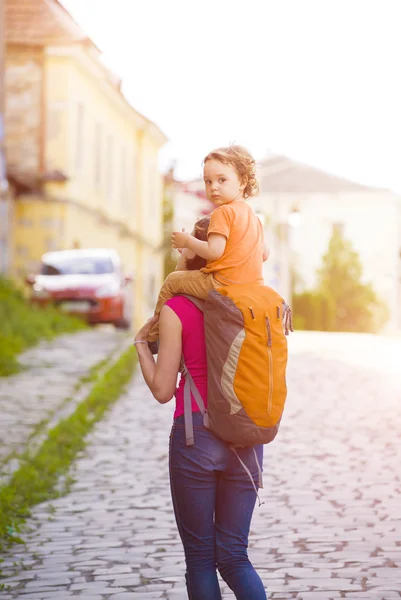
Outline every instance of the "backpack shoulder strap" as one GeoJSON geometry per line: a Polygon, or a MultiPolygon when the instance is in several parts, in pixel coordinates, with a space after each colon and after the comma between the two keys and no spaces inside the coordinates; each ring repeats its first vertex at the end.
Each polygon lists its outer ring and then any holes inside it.
{"type": "Polygon", "coordinates": [[[193,419],[192,414],[191,392],[193,395],[203,417],[204,427],[209,428],[209,420],[207,411],[204,402],[192,377],[185,364],[183,357],[182,356],[181,363],[182,366],[181,373],[185,378],[184,391],[184,417],[186,441],[186,445],[190,446],[194,445],[193,419]]]}
{"type": "Polygon", "coordinates": [[[203,312],[204,312],[204,305],[205,301],[193,296],[185,294],[180,294],[180,296],[182,296],[186,298],[190,301],[198,308],[203,312]]]}

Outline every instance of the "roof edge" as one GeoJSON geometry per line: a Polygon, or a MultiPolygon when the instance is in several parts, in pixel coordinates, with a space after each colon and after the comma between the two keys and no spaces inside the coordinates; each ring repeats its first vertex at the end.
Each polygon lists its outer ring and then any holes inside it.
{"type": "MultiPolygon", "coordinates": [[[[295,158],[281,154],[272,154],[272,155],[257,161],[258,168],[261,168],[269,166],[269,162],[272,166],[276,166],[274,173],[292,168],[302,168],[310,170],[333,179],[337,180],[343,184],[347,184],[361,191],[379,192],[397,195],[392,189],[363,183],[357,180],[354,180],[308,163],[303,162],[295,158]]],[[[268,172],[264,175],[268,176],[268,172]]]]}

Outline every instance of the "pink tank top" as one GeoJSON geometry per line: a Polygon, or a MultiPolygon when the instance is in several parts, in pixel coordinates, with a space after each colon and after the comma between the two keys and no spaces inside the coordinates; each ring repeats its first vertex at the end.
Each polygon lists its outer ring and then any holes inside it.
{"type": "MultiPolygon", "coordinates": [[[[169,300],[165,303],[176,313],[182,324],[182,351],[187,368],[191,374],[205,404],[207,407],[207,373],[206,348],[203,313],[189,300],[181,296],[177,296],[169,300]]],[[[185,381],[182,375],[175,395],[176,399],[176,407],[174,415],[174,420],[184,413],[184,397],[183,393],[185,381]]],[[[193,397],[192,396],[192,409],[194,413],[200,411],[193,397]]]]}

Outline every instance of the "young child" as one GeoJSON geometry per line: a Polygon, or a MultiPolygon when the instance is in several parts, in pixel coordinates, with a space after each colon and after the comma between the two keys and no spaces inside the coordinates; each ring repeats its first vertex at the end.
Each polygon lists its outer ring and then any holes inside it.
{"type": "MultiPolygon", "coordinates": [[[[211,213],[207,241],[200,240],[186,232],[173,232],[172,237],[172,247],[178,249],[188,249],[197,255],[207,260],[206,266],[200,270],[175,271],[167,277],[161,289],[154,314],[159,314],[162,307],[169,298],[179,294],[188,294],[205,300],[210,290],[233,283],[248,283],[257,282],[263,284],[262,264],[268,257],[269,251],[265,248],[262,223],[245,200],[256,195],[259,189],[255,173],[255,161],[247,150],[240,146],[230,146],[212,151],[204,159],[204,179],[207,198],[218,207],[211,213]]],[[[157,323],[149,334],[148,341],[152,342],[158,339],[157,323]]]]}

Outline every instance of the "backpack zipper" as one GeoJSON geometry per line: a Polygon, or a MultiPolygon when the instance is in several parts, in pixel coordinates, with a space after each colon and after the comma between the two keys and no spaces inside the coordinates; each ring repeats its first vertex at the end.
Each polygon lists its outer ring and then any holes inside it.
{"type": "Polygon", "coordinates": [[[272,408],[273,386],[273,367],[272,346],[272,342],[271,327],[269,317],[266,317],[267,336],[268,338],[267,344],[267,348],[269,364],[269,383],[268,400],[268,404],[267,413],[271,415],[272,408]]]}

